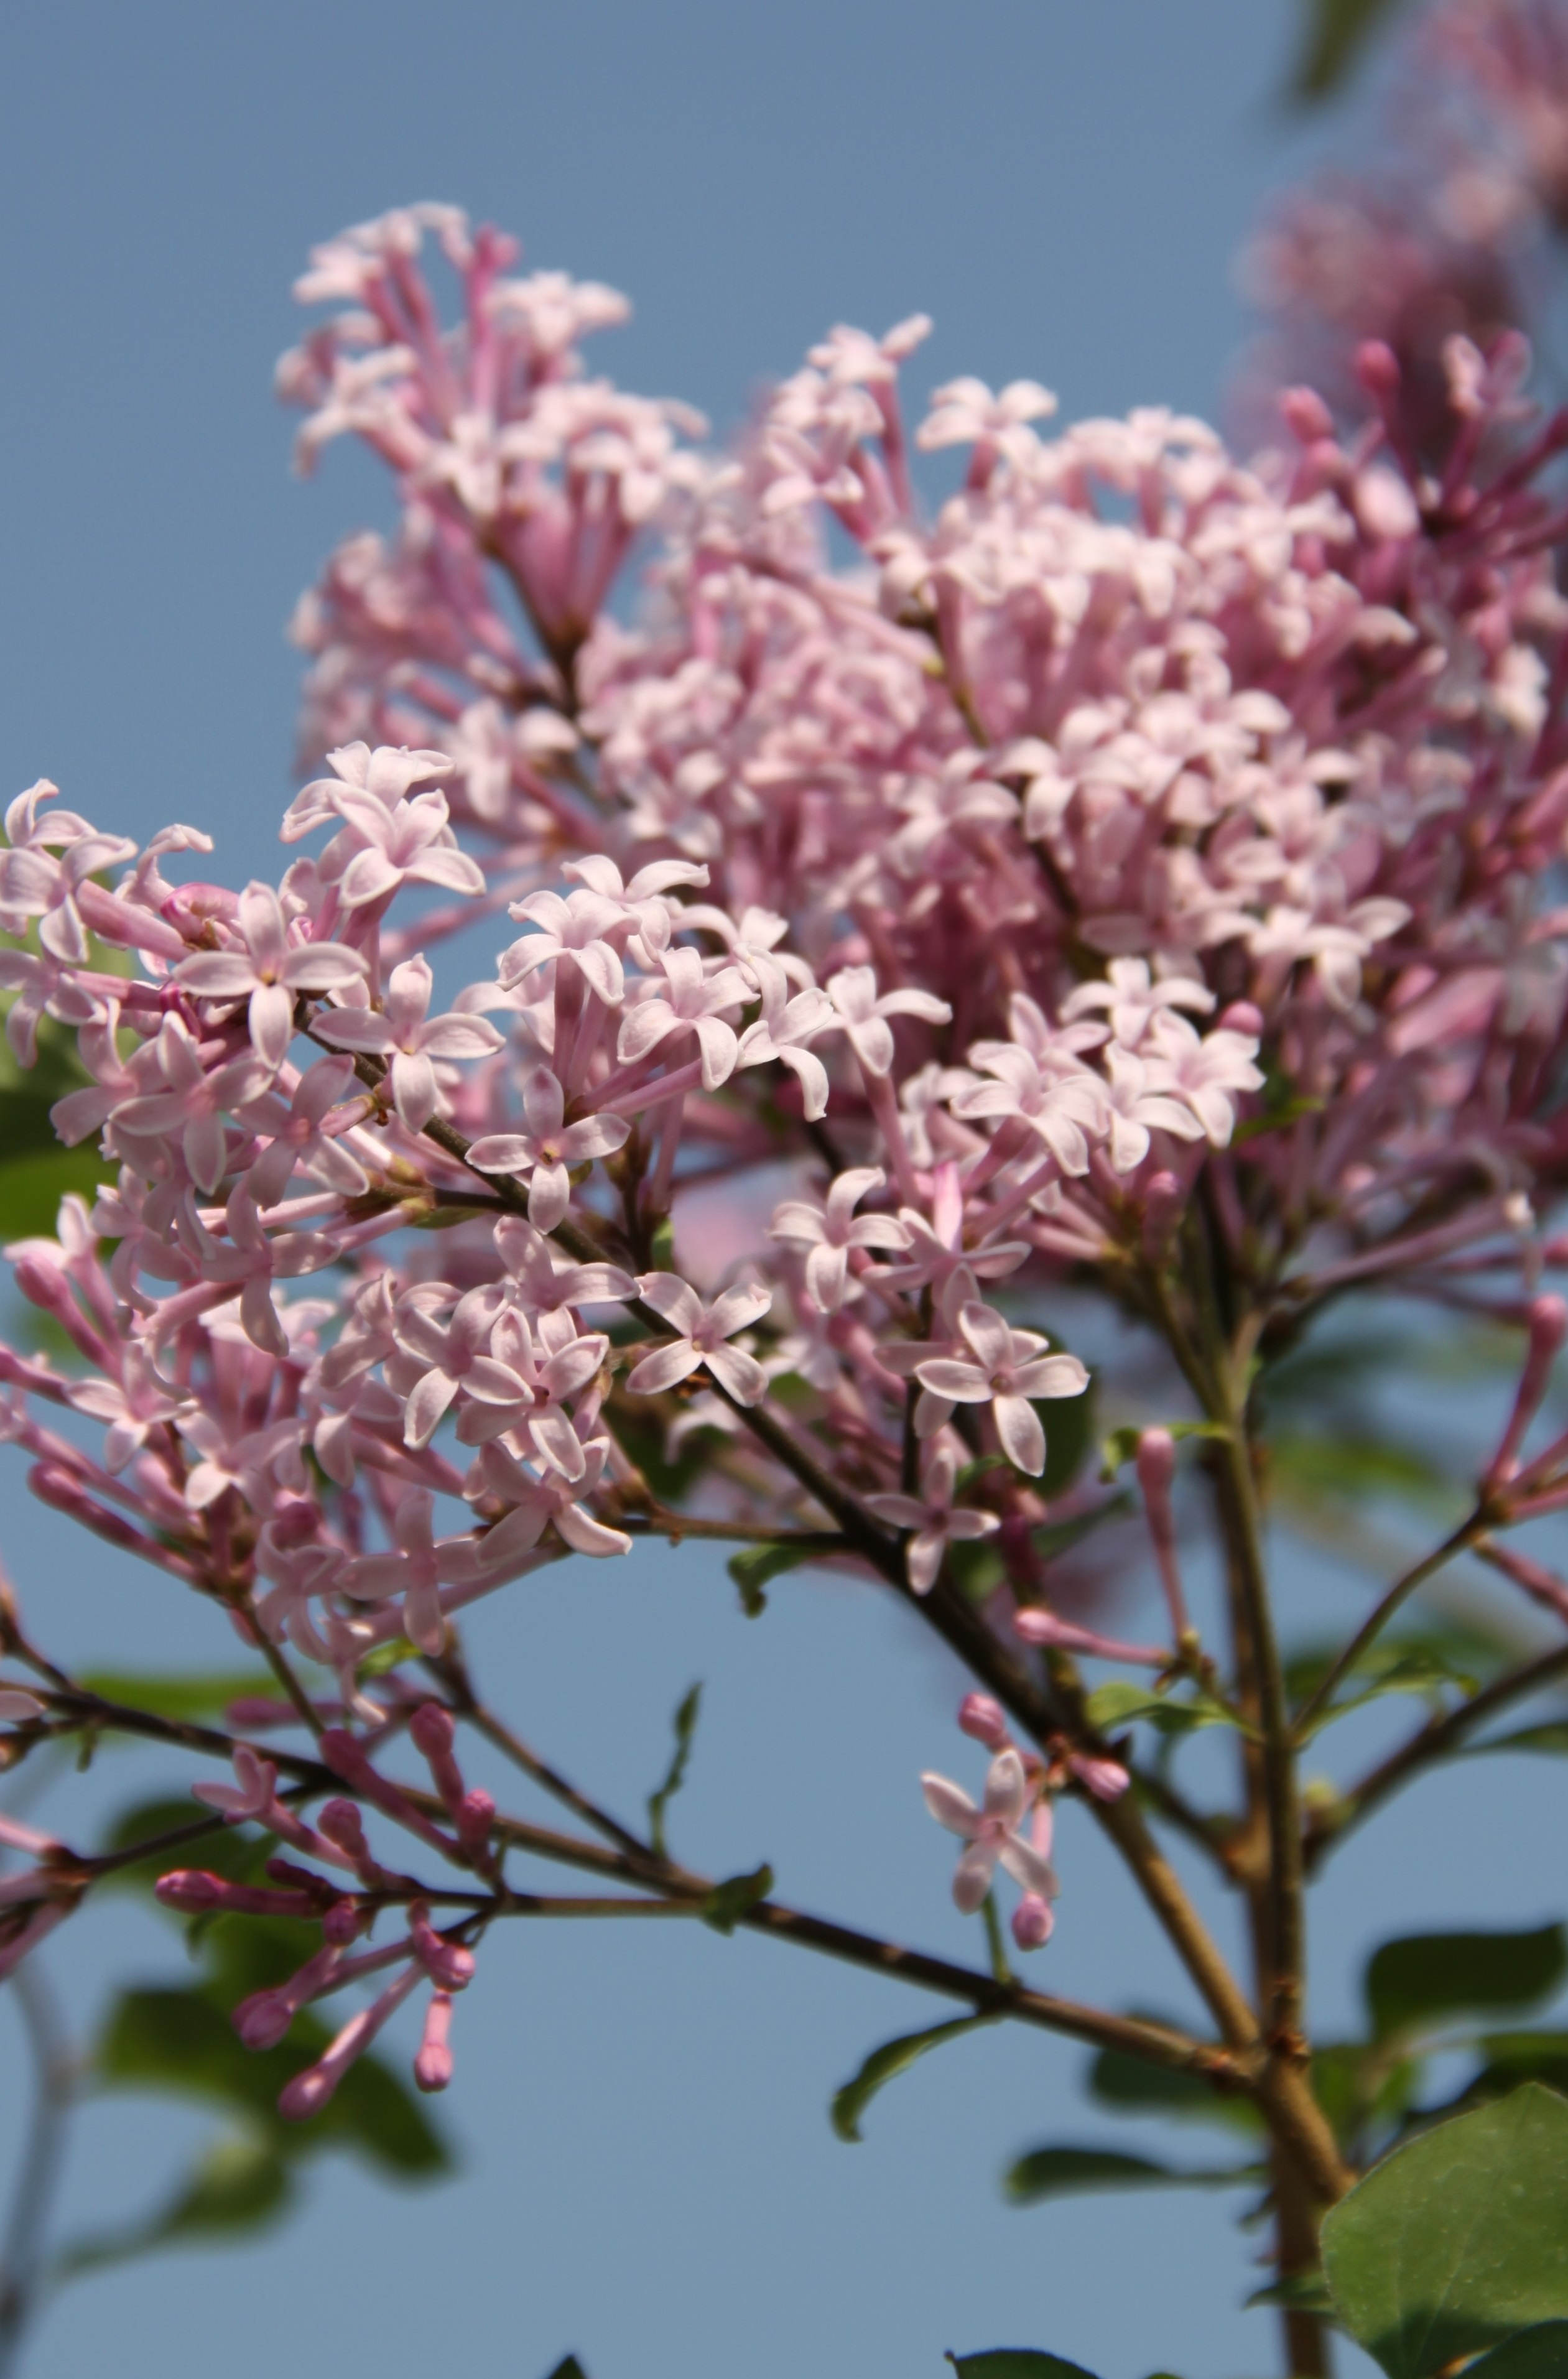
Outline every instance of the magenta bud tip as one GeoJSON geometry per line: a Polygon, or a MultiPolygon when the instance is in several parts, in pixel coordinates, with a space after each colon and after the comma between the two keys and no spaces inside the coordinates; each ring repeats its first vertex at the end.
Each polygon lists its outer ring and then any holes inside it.
{"type": "Polygon", "coordinates": [[[410,1721],[410,1733],[416,1746],[428,1758],[450,1755],[455,1736],[455,1727],[450,1711],[438,1702],[431,1701],[424,1704],[415,1712],[410,1721]]]}
{"type": "Polygon", "coordinates": [[[431,2046],[421,2048],[415,2059],[414,2071],[416,2083],[420,2090],[427,2093],[434,2093],[446,2089],[452,2078],[454,2060],[452,2051],[444,2046],[431,2046]]]}
{"type": "Polygon", "coordinates": [[[990,1697],[972,1692],[964,1697],[957,1716],[960,1731],[995,1751],[1005,1747],[1010,1738],[1006,1716],[999,1703],[990,1697]]]}

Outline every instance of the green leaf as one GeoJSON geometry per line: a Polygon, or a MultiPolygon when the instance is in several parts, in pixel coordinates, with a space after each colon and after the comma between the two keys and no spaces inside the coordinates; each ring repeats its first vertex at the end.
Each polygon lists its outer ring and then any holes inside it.
{"type": "MultiPolygon", "coordinates": [[[[1103,1441],[1101,1478],[1103,1482],[1109,1482],[1123,1466],[1135,1458],[1142,1431],[1141,1425],[1125,1425],[1115,1430],[1103,1441]]],[[[1163,1424],[1172,1437],[1179,1440],[1189,1438],[1223,1442],[1231,1434],[1224,1424],[1207,1421],[1177,1421],[1163,1424]]]]}
{"type": "Polygon", "coordinates": [[[1520,1730],[1502,1737],[1495,1737],[1469,1746],[1469,1756],[1503,1752],[1529,1753],[1560,1756],[1568,1754],[1568,1722],[1554,1721],[1542,1723],[1520,1730]]]}
{"type": "Polygon", "coordinates": [[[1053,1560],[1068,1551],[1107,1522],[1128,1516],[1134,1508],[1131,1493],[1123,1491],[1105,1498],[1091,1508],[1055,1522],[1040,1525],[1030,1533],[1032,1548],[1042,1561],[1053,1560]]]}
{"type": "Polygon", "coordinates": [[[1568,2317],[1568,2101],[1532,2083],[1506,2099],[1433,2128],[1398,2149],[1367,2176],[1328,2216],[1321,2231],[1326,2274],[1340,2316],[1393,2379],[1428,2379],[1455,2359],[1498,2344],[1520,2329],[1568,2317]]]}
{"type": "Polygon", "coordinates": [[[274,2153],[286,2157],[329,2144],[350,2146],[388,2169],[406,2174],[433,2172],[449,2161],[442,2143],[404,2084],[374,2056],[362,2057],[351,2067],[321,2114],[307,2124],[286,2125],[275,2111],[278,2094],[294,2075],[320,2056],[331,2035],[313,2015],[297,2017],[287,2040],[271,2050],[250,2051],[240,2043],[224,2011],[208,1990],[145,1987],[124,1991],[112,2008],[93,2061],[98,2079],[107,2087],[152,2089],[212,2100],[244,2112],[274,2153]]]}
{"type": "Polygon", "coordinates": [[[1561,1923],[1535,1930],[1429,1934],[1385,1942],[1369,1961],[1363,1987],[1375,2036],[1381,2040],[1465,2013],[1521,2010],[1540,2002],[1555,1990],[1568,1972],[1568,1944],[1561,1923]]]}
{"type": "Polygon", "coordinates": [[[667,1854],[664,1822],[665,1811],[669,1801],[681,1791],[691,1753],[700,1708],[702,1685],[699,1681],[692,1685],[675,1711],[673,1720],[674,1745],[669,1768],[659,1788],[646,1803],[652,1846],[660,1858],[667,1854]]]}
{"type": "Polygon", "coordinates": [[[1326,1497],[1345,1503],[1392,1498],[1412,1503],[1424,1511],[1445,1512],[1455,1504],[1452,1473],[1424,1450],[1400,1443],[1370,1426],[1344,1424],[1333,1429],[1311,1432],[1280,1432],[1270,1444],[1270,1487],[1292,1503],[1312,1503],[1326,1497]]]}
{"type": "Polygon", "coordinates": [[[1502,2096],[1529,2080],[1542,2083],[1568,2098],[1568,2031],[1516,2032],[1485,2035],[1473,2045],[1485,2060],[1462,2095],[1464,2103],[1502,2096]]]}
{"type": "Polygon", "coordinates": [[[796,1568],[814,1558],[813,1549],[802,1550],[785,1541],[747,1547],[730,1557],[728,1564],[729,1574],[737,1586],[745,1615],[754,1618],[766,1608],[766,1586],[773,1577],[796,1568]]]}
{"type": "Polygon", "coordinates": [[[568,2353],[549,2375],[549,2379],[586,2379],[586,2375],[577,2357],[572,2353],[568,2353]]]}
{"type": "Polygon", "coordinates": [[[265,2143],[248,2136],[224,2135],[211,2143],[184,2184],[163,2207],[145,2221],[87,2237],[67,2245],[55,2259],[54,2268],[57,2279],[78,2276],[162,2247],[221,2236],[227,2241],[241,2233],[264,2227],[283,2213],[295,2191],[289,2166],[265,2143]]]}
{"type": "Polygon", "coordinates": [[[1220,1724],[1248,1732],[1223,1705],[1200,1690],[1182,1697],[1157,1694],[1129,1681],[1114,1680],[1097,1688],[1088,1698],[1086,1709],[1092,1725],[1104,1733],[1143,1721],[1154,1725],[1162,1733],[1175,1734],[1220,1724]]]}
{"type": "MultiPolygon", "coordinates": [[[[1037,1483],[1039,1492],[1049,1502],[1060,1497],[1073,1483],[1092,1450],[1095,1430],[1095,1395],[1092,1383],[1076,1396],[1054,1399],[1034,1407],[1044,1430],[1046,1447],[1044,1468],[1037,1483]]],[[[1048,1341],[1054,1352],[1060,1349],[1062,1342],[1054,1334],[1048,1341]]]]}
{"type": "Polygon", "coordinates": [[[1328,96],[1347,78],[1379,21],[1390,13],[1394,0],[1309,0],[1307,33],[1294,79],[1294,95],[1303,101],[1319,101],[1328,96]]]}
{"type": "Polygon", "coordinates": [[[950,2020],[929,2029],[892,2039],[869,2054],[855,2075],[834,2095],[829,2110],[833,2131],[847,2143],[861,2143],[860,2119],[874,2097],[889,2082],[911,2068],[930,2050],[995,2021],[990,2015],[983,2014],[950,2020]]]}
{"type": "Polygon", "coordinates": [[[1094,2379],[1083,2367],[1051,2353],[1031,2349],[995,2349],[959,2357],[949,2352],[947,2357],[961,2379],[1094,2379]]]}
{"type": "Polygon", "coordinates": [[[1169,2167],[1141,2156],[1114,2151],[1059,2145],[1036,2148],[1017,2160],[1004,2174],[1003,2192],[1013,2203],[1024,2204],[1061,2196],[1099,2192],[1162,2188],[1224,2188],[1259,2180],[1263,2168],[1256,2164],[1219,2168],[1190,2169],[1169,2167]]]}
{"type": "MultiPolygon", "coordinates": [[[[277,1681],[266,1670],[222,1674],[155,1675],[116,1672],[91,1673],[80,1680],[86,1689],[107,1700],[171,1720],[201,1721],[223,1712],[232,1701],[251,1696],[278,1699],[277,1681]]],[[[199,1815],[199,1808],[193,1804],[187,1815],[199,1815]]]]}
{"type": "MultiPolygon", "coordinates": [[[[161,1874],[187,1865],[216,1873],[234,1882],[260,1879],[266,1860],[274,1847],[274,1837],[219,1824],[187,1844],[150,1853],[147,1857],[104,1874],[99,1886],[151,1891],[161,1874]]],[[[193,1799],[171,1798],[140,1802],[123,1811],[110,1828],[102,1848],[108,1853],[123,1852],[211,1819],[212,1814],[193,1799]]]]}
{"type": "Polygon", "coordinates": [[[1155,2066],[1112,2048],[1097,2052],[1089,2070],[1088,2087],[1096,2100],[1118,2112],[1205,2121],[1256,2136],[1261,2133],[1262,2120],[1253,2101],[1240,2095],[1220,2095],[1196,2073],[1155,2066]]]}
{"type": "Polygon", "coordinates": [[[1568,2372],[1568,2322],[1555,2321],[1523,2330],[1466,2368],[1465,2379],[1564,2379],[1568,2372]]]}
{"type": "Polygon", "coordinates": [[[0,1094],[0,1144],[6,1152],[0,1163],[0,1239],[8,1242],[30,1237],[54,1237],[62,1198],[75,1190],[91,1202],[99,1185],[114,1177],[115,1168],[90,1146],[66,1149],[59,1144],[47,1122],[47,1109],[38,1110],[48,1131],[48,1144],[28,1149],[25,1138],[34,1126],[34,1102],[0,1094]],[[15,1141],[6,1136],[14,1130],[18,1136],[15,1141]]]}
{"type": "Polygon", "coordinates": [[[772,1867],[764,1864],[754,1871],[726,1879],[716,1886],[701,1907],[703,1920],[722,1934],[730,1937],[742,1918],[770,1894],[775,1881],[772,1867]]]}
{"type": "Polygon", "coordinates": [[[1246,2310],[1262,2306],[1276,2306],[1335,2318],[1335,2307],[1320,2270],[1292,2273],[1253,2292],[1244,2301],[1246,2310]]]}
{"type": "Polygon", "coordinates": [[[360,1681],[369,1681],[391,1673],[406,1662],[419,1657],[417,1648],[405,1637],[398,1636],[375,1648],[357,1663],[356,1674],[360,1681]]]}

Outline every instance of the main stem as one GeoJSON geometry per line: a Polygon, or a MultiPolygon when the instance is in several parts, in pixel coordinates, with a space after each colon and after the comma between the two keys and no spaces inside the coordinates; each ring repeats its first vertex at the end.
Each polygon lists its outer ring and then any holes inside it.
{"type": "MultiPolygon", "coordinates": [[[[1236,1327],[1230,1283],[1215,1276],[1216,1242],[1202,1226],[1197,1286],[1204,1400],[1209,1418],[1223,1428],[1209,1462],[1224,1549],[1236,1689],[1258,1736],[1241,1750],[1248,1814],[1236,1867],[1247,1897],[1258,2003],[1262,2015],[1278,2276],[1283,2282],[1313,2269],[1321,2213],[1336,2193],[1302,2159],[1270,2102],[1313,2105],[1304,2030],[1305,1930],[1302,1832],[1294,1736],[1273,1621],[1258,1494],[1244,1334],[1236,1327]]],[[[1281,2310],[1285,2365],[1293,2379],[1326,2379],[1331,2368],[1329,2333],[1321,2315],[1287,2305],[1281,2310]]]]}

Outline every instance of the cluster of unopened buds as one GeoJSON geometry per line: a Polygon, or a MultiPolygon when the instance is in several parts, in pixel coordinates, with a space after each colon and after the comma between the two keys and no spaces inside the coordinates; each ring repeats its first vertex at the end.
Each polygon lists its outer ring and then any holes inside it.
{"type": "MultiPolygon", "coordinates": [[[[970,449],[965,484],[929,523],[917,509],[896,381],[923,330],[832,333],[726,459],[683,445],[695,421],[584,378],[574,342],[620,310],[597,285],[507,277],[511,244],[428,208],[361,227],[320,253],[301,295],[350,302],[284,366],[310,455],[340,431],[362,435],[397,476],[402,534],[343,548],[297,625],[314,657],[307,737],[328,761],[285,813],[284,841],[324,840],[270,884],[175,880],[211,841],[175,826],[139,850],[60,806],[45,782],[11,803],[0,870],[1,980],[18,1059],[73,1033],[82,1080],[53,1110],[61,1139],[102,1150],[105,1186],[10,1253],[18,1286],[66,1336],[74,1361],[0,1348],[5,1428],[45,1503],[225,1606],[246,1640],[335,1673],[339,1712],[319,1752],[350,1789],[307,1825],[250,1748],[225,1809],[353,1883],[288,1868],[267,1892],[181,1873],[161,1887],[179,1905],[286,1905],[322,1923],[319,1957],[242,2016],[258,2041],[308,1998],[387,1966],[393,1977],[290,2096],[306,2112],[404,1995],[432,1985],[421,2080],[444,2079],[450,2004],[472,1954],[412,1897],[405,1941],[349,1955],[388,1886],[358,1828],[360,1800],[487,1876],[486,1810],[457,1777],[442,1710],[407,1711],[369,1655],[440,1659],[461,1609],[550,1560],[625,1553],[640,1530],[680,1531],[649,1483],[650,1448],[697,1450],[695,1508],[752,1536],[815,1531],[831,1558],[942,1606],[971,1545],[994,1557],[985,1622],[1017,1658],[1087,1655],[1169,1671],[1193,1660],[1171,1510],[1174,1439],[1145,1430],[1137,1458],[1170,1640],[1128,1645],[1057,1615],[1039,1549],[1051,1402],[1084,1392],[1084,1365],[1019,1317],[1043,1286],[1075,1274],[1148,1310],[1196,1201],[1249,1278],[1429,1277],[1529,1247],[1535,1194],[1561,1171],[1568,1123],[1540,1109],[1568,1000],[1563,915],[1539,895],[1568,821],[1559,700],[1568,640],[1536,473],[1561,433],[1519,425],[1514,365],[1453,341],[1446,366],[1478,427],[1441,489],[1405,467],[1392,355],[1362,357],[1383,421],[1347,447],[1308,392],[1286,401],[1288,449],[1243,469],[1200,424],[1152,412],[1044,436],[1045,392],[952,382],[912,444],[970,449]],[[366,1748],[395,1719],[428,1757],[444,1819],[380,1777],[366,1748]],[[504,913],[520,928],[482,976],[440,991],[428,952],[504,913]],[[627,551],[657,526],[651,607],[628,629],[605,606],[627,551]],[[419,252],[432,232],[464,294],[461,321],[443,331],[419,252]]],[[[1021,1884],[1020,1947],[1048,1936],[1053,1795],[1115,1796],[1127,1773],[1092,1730],[1043,1762],[972,1701],[964,1723],[995,1755],[982,1805],[928,1778],[933,1814],[966,1839],[955,1896],[979,1907],[998,1863],[1021,1884]]],[[[66,1899],[6,1880],[27,1930],[66,1899]]],[[[25,1729],[46,1705],[18,1685],[0,1721],[25,1729]]]]}

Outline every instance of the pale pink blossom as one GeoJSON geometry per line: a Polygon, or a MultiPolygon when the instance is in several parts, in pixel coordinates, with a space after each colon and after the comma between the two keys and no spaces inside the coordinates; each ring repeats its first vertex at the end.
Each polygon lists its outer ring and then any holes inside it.
{"type": "Polygon", "coordinates": [[[967,1842],[956,1867],[952,1889],[954,1902],[964,1914],[975,1914],[988,1895],[998,1863],[1028,1891],[1048,1900],[1058,1895],[1057,1878],[1046,1857],[1020,1837],[1018,1830],[1031,1804],[1031,1793],[1021,1757],[1010,1747],[996,1754],[988,1769],[983,1799],[979,1807],[959,1786],[936,1773],[925,1773],[921,1780],[927,1808],[939,1824],[967,1842]]]}
{"type": "Polygon", "coordinates": [[[564,1124],[565,1099],[559,1079],[546,1068],[533,1071],[523,1086],[525,1132],[487,1135],[471,1145],[467,1160],[479,1169],[501,1175],[528,1176],[528,1219],[543,1233],[552,1230],[566,1214],[571,1193],[569,1169],[617,1151],[630,1135],[631,1126],[624,1117],[609,1111],[588,1116],[569,1126],[564,1124]]]}
{"type": "Polygon", "coordinates": [[[638,1276],[639,1298],[673,1326],[679,1335],[641,1359],[626,1382],[631,1393],[651,1395],[671,1388],[701,1367],[742,1405],[756,1405],[766,1392],[766,1374],[754,1357],[728,1342],[769,1311],[773,1292],[761,1283],[730,1288],[706,1307],[693,1288],[674,1274],[657,1272],[638,1276]]]}
{"type": "Polygon", "coordinates": [[[848,1278],[849,1251],[852,1249],[906,1250],[910,1243],[909,1230],[902,1221],[883,1214],[856,1216],[853,1210],[862,1198],[885,1186],[886,1177],[879,1167],[852,1168],[835,1178],[821,1207],[800,1201],[784,1201],[774,1211],[768,1237],[805,1249],[805,1281],[812,1298],[826,1311],[836,1310],[843,1302],[848,1278]]]}
{"type": "Polygon", "coordinates": [[[497,1053],[503,1045],[501,1035],[480,1017],[450,1011],[431,1018],[427,1013],[433,987],[433,973],[425,959],[416,956],[392,969],[380,1009],[345,1005],[322,1010],[312,1026],[318,1037],[342,1048],[386,1057],[393,1108],[408,1130],[419,1131],[441,1107],[435,1060],[476,1060],[497,1053]]]}
{"type": "Polygon", "coordinates": [[[891,1528],[911,1533],[905,1552],[906,1571],[911,1589],[918,1595],[928,1593],[936,1580],[948,1543],[975,1540],[995,1532],[1001,1524],[998,1514],[979,1508],[954,1506],[959,1457],[947,1443],[940,1440],[925,1452],[919,1497],[884,1491],[866,1497],[867,1508],[891,1528]]]}

